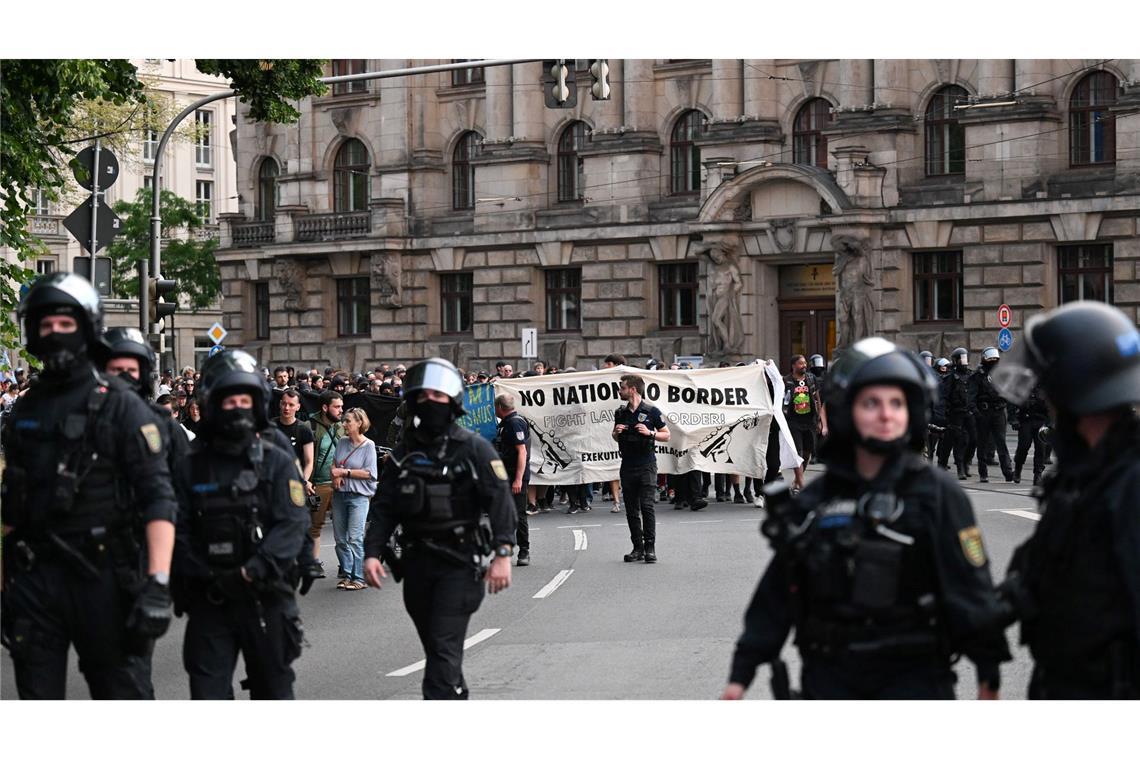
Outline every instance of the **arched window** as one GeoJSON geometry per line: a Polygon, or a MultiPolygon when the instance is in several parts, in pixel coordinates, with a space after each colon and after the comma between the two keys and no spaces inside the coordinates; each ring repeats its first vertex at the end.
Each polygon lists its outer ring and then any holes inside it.
{"type": "Polygon", "coordinates": [[[367,210],[369,183],[369,159],[367,150],[362,142],[356,139],[350,139],[338,150],[334,163],[334,210],[339,212],[367,210]]]}
{"type": "Polygon", "coordinates": [[[1074,90],[1070,100],[1070,162],[1072,166],[1102,164],[1111,164],[1115,162],[1115,115],[1108,110],[1116,101],[1118,84],[1114,75],[1103,70],[1089,74],[1080,81],[1074,90]]]}
{"type": "Polygon", "coordinates": [[[583,161],[578,152],[585,143],[586,137],[586,126],[584,122],[576,121],[567,126],[559,139],[557,155],[558,201],[572,201],[581,200],[584,195],[583,161]]]}
{"type": "Polygon", "coordinates": [[[454,151],[452,164],[453,180],[453,209],[458,210],[474,209],[475,204],[475,175],[474,168],[470,162],[478,153],[478,145],[479,135],[474,132],[467,132],[458,141],[454,151]]]}
{"type": "Polygon", "coordinates": [[[927,176],[963,174],[965,170],[965,145],[964,128],[958,122],[954,105],[965,103],[969,95],[962,87],[952,85],[944,87],[937,91],[930,101],[925,113],[925,152],[927,176]]]}
{"type": "Polygon", "coordinates": [[[700,149],[694,142],[703,129],[704,115],[698,110],[690,110],[683,113],[678,119],[672,131],[670,148],[671,170],[671,192],[675,194],[685,194],[698,193],[700,186],[700,149]]]}
{"type": "Polygon", "coordinates": [[[804,104],[797,113],[793,127],[793,160],[794,164],[811,165],[827,169],[827,137],[820,132],[831,120],[829,102],[822,98],[815,98],[804,104]]]}
{"type": "Polygon", "coordinates": [[[277,190],[276,179],[279,174],[279,169],[275,159],[266,156],[261,162],[258,173],[258,185],[256,215],[260,221],[274,221],[275,211],[277,204],[277,190]]]}

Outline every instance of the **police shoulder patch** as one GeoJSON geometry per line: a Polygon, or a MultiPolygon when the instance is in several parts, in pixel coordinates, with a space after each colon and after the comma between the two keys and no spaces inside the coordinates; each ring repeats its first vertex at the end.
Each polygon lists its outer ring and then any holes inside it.
{"type": "Polygon", "coordinates": [[[140,431],[151,453],[158,454],[162,452],[162,439],[157,425],[153,423],[148,423],[140,427],[140,431]]]}
{"type": "Polygon", "coordinates": [[[289,482],[290,496],[291,500],[295,506],[300,507],[305,506],[305,494],[303,484],[299,481],[290,478],[289,482]]]}
{"type": "Polygon", "coordinates": [[[958,535],[963,554],[972,565],[979,568],[985,565],[986,561],[986,557],[983,546],[980,531],[977,526],[971,526],[960,531],[958,535]]]}
{"type": "Polygon", "coordinates": [[[521,431],[516,431],[516,436],[517,440],[521,442],[525,440],[525,434],[524,432],[520,430],[521,431]]]}
{"type": "Polygon", "coordinates": [[[499,459],[493,459],[490,464],[493,471],[500,480],[506,481],[508,478],[507,472],[503,462],[499,459]]]}

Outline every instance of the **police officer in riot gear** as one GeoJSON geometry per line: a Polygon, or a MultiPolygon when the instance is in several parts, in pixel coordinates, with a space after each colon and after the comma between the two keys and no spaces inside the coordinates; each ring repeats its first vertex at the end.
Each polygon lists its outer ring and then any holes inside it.
{"type": "Polygon", "coordinates": [[[769,517],[762,528],[776,551],[749,606],[723,698],[740,698],[761,663],[776,661],[791,628],[803,659],[802,690],[807,698],[953,698],[955,677],[950,664],[964,652],[977,665],[979,698],[996,697],[999,687],[999,663],[1010,658],[1000,627],[1002,609],[990,578],[988,563],[970,503],[954,480],[925,463],[919,455],[934,380],[918,358],[881,338],[867,338],[846,349],[830,368],[824,391],[830,413],[832,436],[822,451],[827,471],[791,500],[769,491],[769,517]]]}
{"type": "Polygon", "coordinates": [[[103,314],[100,299],[88,281],[76,274],[59,272],[36,279],[19,306],[29,350],[44,363],[38,381],[14,409],[3,433],[7,464],[2,487],[4,585],[3,638],[12,655],[20,698],[64,699],[69,644],[74,646],[93,698],[154,698],[148,663],[154,640],[166,631],[171,615],[169,576],[176,507],[160,428],[147,406],[124,382],[97,372],[91,359],[100,347],[103,314]]]}
{"type": "Polygon", "coordinates": [[[809,359],[808,370],[816,379],[821,381],[826,373],[826,364],[823,356],[819,354],[813,354],[809,359]]]}
{"type": "Polygon", "coordinates": [[[242,683],[253,699],[292,699],[294,675],[291,664],[300,654],[303,633],[293,589],[296,574],[295,561],[302,552],[309,521],[302,478],[295,456],[267,436],[270,390],[254,359],[243,351],[224,351],[208,359],[203,366],[199,389],[203,426],[175,477],[181,511],[175,555],[175,590],[177,606],[188,615],[182,659],[189,676],[192,699],[233,699],[232,680],[239,651],[244,657],[247,677],[242,683]]]}
{"type": "Polygon", "coordinates": [[[1045,472],[1039,494],[1042,516],[1030,538],[1015,551],[1003,589],[1021,621],[1021,641],[1029,646],[1035,662],[1029,689],[1029,698],[1068,699],[1140,698],[1140,498],[1140,421],[1135,406],[1140,403],[1140,330],[1118,309],[1098,302],[1079,301],[1029,319],[1022,338],[995,369],[994,383],[1010,403],[1023,405],[1038,382],[1056,416],[1052,437],[1057,464],[1045,472]]]}
{"type": "Polygon", "coordinates": [[[934,358],[932,352],[927,350],[919,351],[919,356],[926,366],[933,368],[934,364],[934,358]]]}
{"type": "Polygon", "coordinates": [[[988,461],[995,450],[1006,482],[1013,482],[1013,471],[1006,441],[1007,422],[1006,403],[992,383],[992,372],[1002,358],[996,347],[988,347],[983,350],[980,367],[969,377],[977,411],[975,416],[977,436],[979,482],[988,482],[988,461]]]}
{"type": "Polygon", "coordinates": [[[370,522],[365,539],[365,576],[369,585],[379,589],[386,574],[379,558],[384,557],[396,578],[405,577],[404,604],[415,626],[427,657],[422,690],[425,699],[467,699],[469,694],[462,672],[463,645],[470,618],[482,603],[484,581],[492,594],[510,586],[516,515],[506,468],[489,442],[454,423],[463,413],[463,381],[457,369],[448,361],[432,357],[409,368],[404,380],[404,398],[408,409],[402,438],[385,462],[370,512],[370,522]],[[389,542],[399,526],[400,559],[389,542]]]}
{"type": "Polygon", "coordinates": [[[1023,405],[1015,407],[1018,435],[1018,442],[1014,457],[1013,483],[1020,483],[1023,467],[1028,456],[1030,447],[1033,447],[1033,486],[1039,485],[1041,477],[1049,458],[1049,446],[1041,434],[1041,429],[1050,425],[1049,412],[1041,385],[1037,382],[1023,405]]]}
{"type": "MultiPolygon", "coordinates": [[[[976,447],[977,433],[974,414],[976,409],[968,357],[967,349],[959,347],[952,352],[950,359],[951,365],[950,376],[942,389],[946,406],[947,430],[950,438],[959,480],[965,480],[970,476],[969,465],[976,447]]],[[[939,454],[939,466],[947,470],[950,449],[939,454]]]]}

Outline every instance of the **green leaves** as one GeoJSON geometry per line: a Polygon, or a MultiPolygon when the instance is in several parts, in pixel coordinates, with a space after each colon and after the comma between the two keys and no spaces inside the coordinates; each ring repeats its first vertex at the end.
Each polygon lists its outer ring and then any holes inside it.
{"type": "Polygon", "coordinates": [[[249,105],[251,120],[281,123],[295,123],[301,114],[288,100],[298,100],[309,96],[322,95],[328,88],[317,80],[323,75],[324,60],[305,60],[283,59],[264,60],[236,59],[196,59],[197,68],[204,73],[219,75],[230,79],[240,101],[249,105]]]}
{"type": "MultiPolygon", "coordinates": [[[[160,214],[163,232],[162,261],[162,276],[178,282],[178,294],[187,296],[193,310],[209,306],[221,292],[220,273],[214,255],[218,240],[198,240],[196,233],[204,227],[195,205],[169,191],[162,191],[160,197],[160,214]]],[[[138,298],[137,262],[150,258],[150,216],[153,201],[150,189],[139,190],[134,202],[118,201],[113,208],[123,221],[120,233],[106,251],[112,260],[112,288],[117,297],[138,298]]]]}

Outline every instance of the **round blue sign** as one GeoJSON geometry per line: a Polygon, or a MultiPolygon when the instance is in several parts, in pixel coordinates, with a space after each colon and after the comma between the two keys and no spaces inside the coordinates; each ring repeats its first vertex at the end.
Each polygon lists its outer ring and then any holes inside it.
{"type": "Polygon", "coordinates": [[[1007,328],[1002,328],[998,334],[997,344],[999,349],[1004,352],[1008,351],[1012,347],[1013,341],[1013,336],[1011,330],[1007,328]]]}
{"type": "Polygon", "coordinates": [[[221,351],[225,350],[224,346],[218,344],[211,347],[208,353],[208,356],[212,356],[221,351]]]}

